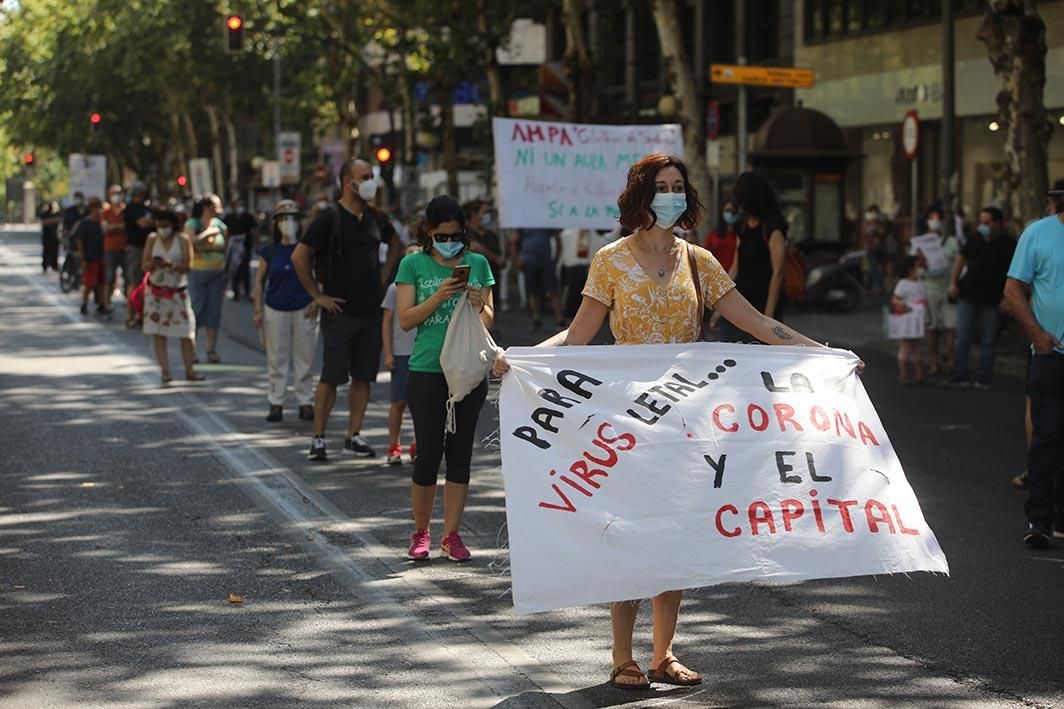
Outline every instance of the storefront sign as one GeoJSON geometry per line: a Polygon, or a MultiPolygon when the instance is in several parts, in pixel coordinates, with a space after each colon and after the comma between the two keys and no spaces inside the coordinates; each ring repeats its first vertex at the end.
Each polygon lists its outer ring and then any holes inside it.
{"type": "Polygon", "coordinates": [[[856,373],[858,357],[842,350],[701,343],[697,344],[508,349],[505,355],[512,369],[503,382],[500,401],[502,454],[514,604],[518,613],[650,597],[664,591],[751,580],[785,583],[809,579],[920,571],[948,572],[947,562],[920,509],[886,433],[856,373]]]}

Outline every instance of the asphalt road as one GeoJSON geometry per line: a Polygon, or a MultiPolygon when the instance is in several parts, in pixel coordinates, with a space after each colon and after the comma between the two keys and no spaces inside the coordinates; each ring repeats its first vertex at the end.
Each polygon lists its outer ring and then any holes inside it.
{"type": "MultiPolygon", "coordinates": [[[[1007,482],[1023,466],[1022,381],[1002,376],[993,391],[898,388],[892,363],[867,320],[797,316],[791,322],[811,335],[849,344],[869,363],[864,381],[951,566],[951,577],[916,575],[811,582],[794,586],[726,585],[688,592],[682,611],[676,654],[707,677],[701,688],[634,694],[608,688],[609,628],[607,610],[597,606],[518,618],[511,607],[494,409],[486,408],[463,535],[476,557],[470,564],[410,564],[403,559],[409,533],[409,468],[336,456],[324,466],[305,462],[308,426],[296,421],[267,426],[263,356],[249,327],[247,306],[227,303],[220,365],[203,365],[207,383],[160,386],[145,336],[122,328],[121,306],[113,324],[78,316],[75,297],[59,294],[55,276],[40,277],[35,234],[0,234],[0,707],[342,706],[565,707],[648,706],[1064,706],[1063,620],[1064,551],[1030,552],[1022,546],[1022,498],[1007,482]]],[[[376,444],[385,441],[386,385],[377,384],[364,433],[376,444]]],[[[503,345],[529,341],[524,320],[514,315],[501,323],[503,345]]],[[[649,653],[649,612],[643,611],[635,638],[644,667],[649,653]]],[[[337,449],[343,425],[334,415],[330,443],[337,449]]]]}

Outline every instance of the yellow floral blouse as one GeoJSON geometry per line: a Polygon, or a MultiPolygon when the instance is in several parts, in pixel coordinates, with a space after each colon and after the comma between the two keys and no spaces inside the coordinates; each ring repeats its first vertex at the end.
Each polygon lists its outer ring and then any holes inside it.
{"type": "MultiPolygon", "coordinates": [[[[677,266],[667,285],[660,285],[647,275],[634,257],[625,237],[602,248],[594,256],[582,294],[603,303],[610,309],[610,327],[617,344],[649,344],[694,342],[698,334],[699,318],[697,295],[686,252],[682,243],[677,266]]],[[[711,307],[735,286],[726,272],[711,253],[702,247],[690,245],[695,253],[705,307],[711,307]]]]}

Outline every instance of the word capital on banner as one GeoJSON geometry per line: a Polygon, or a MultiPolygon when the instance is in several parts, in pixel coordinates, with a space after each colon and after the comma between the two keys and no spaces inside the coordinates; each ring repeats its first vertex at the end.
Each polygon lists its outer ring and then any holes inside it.
{"type": "Polygon", "coordinates": [[[681,125],[676,124],[623,126],[565,123],[502,118],[493,118],[492,123],[501,226],[505,228],[572,228],[608,230],[617,226],[620,214],[617,199],[624,189],[629,168],[648,154],[656,152],[683,157],[684,149],[681,125]]]}
{"type": "Polygon", "coordinates": [[[514,602],[517,613],[651,597],[664,591],[754,580],[788,583],[812,579],[923,571],[948,573],[947,561],[926,521],[876,412],[856,372],[858,360],[853,353],[834,349],[698,343],[693,344],[508,349],[505,354],[511,368],[503,383],[500,399],[502,454],[514,602]]]}

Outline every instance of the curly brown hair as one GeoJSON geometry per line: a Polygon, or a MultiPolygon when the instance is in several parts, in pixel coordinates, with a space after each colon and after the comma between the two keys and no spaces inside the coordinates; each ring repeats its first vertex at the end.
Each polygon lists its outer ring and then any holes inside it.
{"type": "Polygon", "coordinates": [[[662,153],[651,153],[632,165],[628,172],[627,185],[618,199],[618,205],[620,212],[620,225],[633,231],[647,228],[655,223],[657,216],[650,206],[657,191],[655,180],[660,171],[668,167],[674,167],[678,169],[684,180],[687,208],[677,220],[676,225],[684,229],[694,229],[700,221],[704,208],[697,191],[690,181],[687,166],[679,157],[666,155],[662,153]]]}

